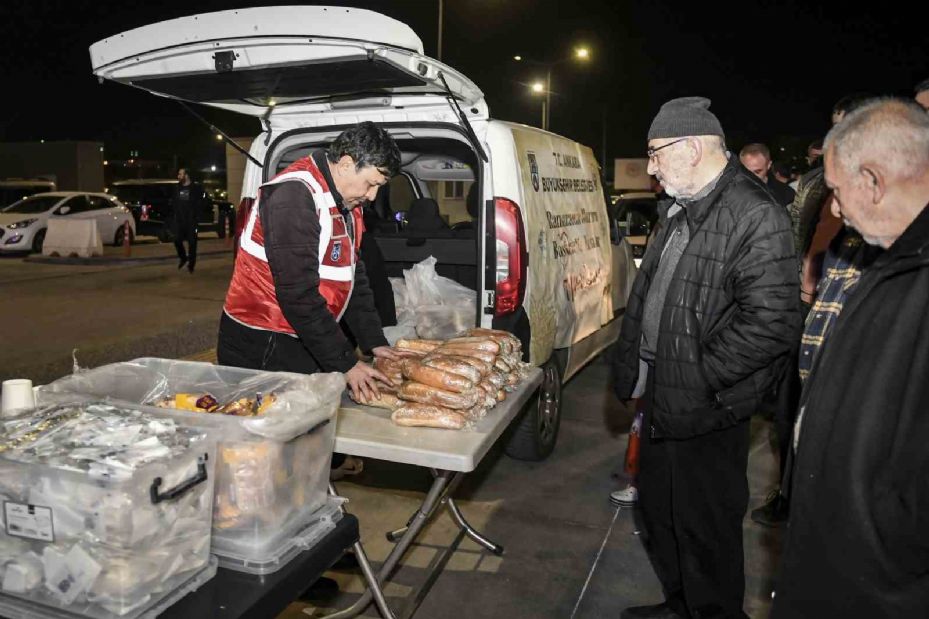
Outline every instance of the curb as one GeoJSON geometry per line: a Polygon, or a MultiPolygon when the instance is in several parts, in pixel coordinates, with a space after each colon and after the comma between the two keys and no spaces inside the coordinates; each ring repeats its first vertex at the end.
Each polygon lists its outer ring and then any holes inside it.
{"type": "MultiPolygon", "coordinates": [[[[89,266],[98,265],[111,265],[142,264],[177,261],[177,255],[165,256],[132,257],[106,256],[87,257],[53,256],[29,256],[23,259],[26,262],[52,264],[77,265],[89,266]]],[[[232,248],[221,250],[211,250],[196,253],[198,259],[207,256],[216,256],[232,253],[232,248]]]]}

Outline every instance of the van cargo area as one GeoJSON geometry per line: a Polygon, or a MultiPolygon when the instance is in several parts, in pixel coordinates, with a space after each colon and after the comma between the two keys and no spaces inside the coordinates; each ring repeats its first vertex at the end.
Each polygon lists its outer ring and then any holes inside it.
{"type": "MultiPolygon", "coordinates": [[[[402,172],[391,179],[385,189],[378,192],[376,201],[365,206],[365,232],[376,240],[388,277],[403,277],[403,271],[432,256],[437,260],[435,272],[477,292],[481,289],[478,230],[481,188],[477,155],[457,128],[447,129],[432,127],[393,132],[402,156],[402,172]]],[[[286,146],[270,151],[280,153],[280,158],[266,165],[265,181],[269,179],[292,163],[316,149],[327,146],[331,138],[303,133],[285,137],[286,146]]],[[[479,323],[479,308],[476,303],[475,316],[479,323]]],[[[364,257],[367,266],[372,257],[364,257]]]]}

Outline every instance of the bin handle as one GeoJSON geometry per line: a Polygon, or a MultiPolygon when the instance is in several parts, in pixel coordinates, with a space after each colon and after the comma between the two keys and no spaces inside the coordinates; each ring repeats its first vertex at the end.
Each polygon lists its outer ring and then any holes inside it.
{"type": "Polygon", "coordinates": [[[153,504],[157,504],[163,501],[172,500],[176,499],[197,485],[207,480],[208,476],[206,464],[209,455],[205,453],[197,459],[197,472],[193,477],[180,483],[176,487],[159,493],[159,488],[163,481],[161,477],[156,477],[152,482],[150,489],[150,497],[153,504]]]}

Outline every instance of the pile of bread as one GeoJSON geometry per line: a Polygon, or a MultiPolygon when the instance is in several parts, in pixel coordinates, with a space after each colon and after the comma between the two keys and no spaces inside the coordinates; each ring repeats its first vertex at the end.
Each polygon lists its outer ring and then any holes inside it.
{"type": "Polygon", "coordinates": [[[484,416],[487,410],[506,399],[507,395],[525,376],[528,365],[521,361],[521,343],[516,337],[505,331],[476,328],[468,331],[466,335],[446,340],[398,340],[394,347],[399,352],[405,353],[408,357],[401,360],[375,358],[374,365],[391,380],[392,386],[382,391],[380,400],[364,403],[368,405],[390,409],[393,422],[399,425],[460,429],[484,416]]]}

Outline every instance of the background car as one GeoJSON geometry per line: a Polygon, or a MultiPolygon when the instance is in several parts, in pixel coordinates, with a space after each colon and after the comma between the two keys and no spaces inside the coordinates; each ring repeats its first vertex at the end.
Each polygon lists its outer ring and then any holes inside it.
{"type": "Polygon", "coordinates": [[[652,192],[631,192],[619,195],[613,206],[614,214],[620,233],[632,247],[634,260],[637,267],[639,266],[658,219],[656,194],[652,192]]]}
{"type": "MultiPolygon", "coordinates": [[[[130,209],[140,235],[156,236],[162,243],[173,240],[173,230],[174,196],[178,183],[176,179],[138,179],[134,180],[115,181],[106,192],[115,196],[130,209]]],[[[211,200],[205,203],[198,216],[198,231],[215,231],[221,239],[225,237],[227,224],[231,219],[233,208],[229,202],[211,200]]]]}
{"type": "Polygon", "coordinates": [[[135,224],[129,209],[115,197],[102,193],[74,192],[51,192],[37,194],[18,201],[0,211],[0,252],[25,251],[41,252],[49,220],[53,218],[80,219],[95,219],[99,233],[104,243],[122,244],[125,231],[124,223],[129,222],[130,243],[135,237],[135,224]]]}

